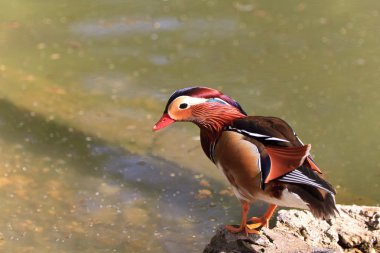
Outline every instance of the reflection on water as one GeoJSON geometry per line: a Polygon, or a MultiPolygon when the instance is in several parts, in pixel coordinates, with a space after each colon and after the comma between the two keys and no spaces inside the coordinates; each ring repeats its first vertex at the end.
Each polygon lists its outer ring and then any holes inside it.
{"type": "MultiPolygon", "coordinates": [[[[240,218],[238,203],[230,193],[222,176],[201,152],[197,128],[186,124],[178,124],[156,134],[151,133],[151,127],[159,117],[169,95],[177,88],[198,84],[211,86],[222,90],[240,102],[246,111],[252,114],[280,116],[290,122],[305,143],[313,143],[313,153],[319,166],[326,172],[327,177],[338,189],[337,201],[341,203],[379,204],[379,135],[380,123],[377,119],[380,106],[378,82],[380,78],[380,33],[379,28],[380,6],[378,1],[356,2],[293,1],[276,3],[252,1],[206,1],[190,3],[185,1],[83,1],[39,2],[17,0],[2,3],[0,29],[0,184],[2,199],[0,221],[0,250],[6,252],[106,252],[199,252],[210,238],[216,224],[238,222],[240,218]]],[[[258,203],[255,212],[261,213],[265,207],[258,203]]]]}
{"type": "Polygon", "coordinates": [[[74,24],[71,28],[72,32],[78,35],[83,36],[83,35],[91,37],[104,37],[108,38],[110,36],[125,36],[129,34],[133,35],[137,33],[143,33],[150,34],[158,29],[161,31],[169,31],[179,29],[181,24],[177,19],[171,17],[158,19],[154,20],[141,20],[139,16],[137,19],[129,18],[122,17],[118,19],[108,20],[95,20],[84,23],[74,24]]]}

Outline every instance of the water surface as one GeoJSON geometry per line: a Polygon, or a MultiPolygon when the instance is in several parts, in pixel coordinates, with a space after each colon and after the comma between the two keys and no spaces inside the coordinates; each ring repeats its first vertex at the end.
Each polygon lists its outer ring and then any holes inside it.
{"type": "MultiPolygon", "coordinates": [[[[201,1],[194,3],[183,1],[109,1],[30,1],[17,0],[0,2],[0,171],[1,205],[0,248],[5,252],[175,252],[200,252],[209,240],[218,224],[237,223],[241,217],[238,202],[231,196],[226,181],[202,153],[199,143],[198,128],[189,124],[178,124],[158,133],[152,133],[151,128],[160,115],[170,94],[176,89],[191,85],[205,85],[220,89],[238,101],[249,114],[278,116],[288,120],[305,143],[312,143],[315,160],[338,190],[337,201],[343,204],[379,205],[380,172],[379,146],[380,72],[380,3],[376,1],[357,2],[335,1],[292,1],[271,3],[263,1],[201,1]]],[[[266,205],[256,204],[251,213],[259,215],[264,211],[266,205]]]]}

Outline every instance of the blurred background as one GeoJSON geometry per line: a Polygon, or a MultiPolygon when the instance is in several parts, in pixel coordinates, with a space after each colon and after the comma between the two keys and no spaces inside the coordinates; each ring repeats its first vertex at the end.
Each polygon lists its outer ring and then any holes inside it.
{"type": "MultiPolygon", "coordinates": [[[[217,88],[237,100],[249,114],[277,116],[287,120],[305,143],[312,143],[315,160],[328,179],[338,189],[337,202],[343,204],[379,205],[380,201],[380,130],[380,2],[376,0],[358,1],[191,1],[166,1],[72,0],[52,1],[0,0],[0,252],[201,252],[219,224],[236,224],[240,222],[240,206],[220,173],[201,151],[197,127],[190,124],[176,124],[158,133],[152,133],[151,128],[161,115],[167,100],[174,90],[188,86],[201,85],[217,88]]],[[[258,202],[251,210],[251,214],[261,216],[267,205],[258,202]]]]}

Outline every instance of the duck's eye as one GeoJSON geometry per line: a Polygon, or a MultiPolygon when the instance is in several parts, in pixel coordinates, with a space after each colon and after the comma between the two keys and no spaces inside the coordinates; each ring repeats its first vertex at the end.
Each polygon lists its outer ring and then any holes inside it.
{"type": "Polygon", "coordinates": [[[188,104],[186,103],[181,103],[179,106],[180,109],[186,109],[188,106],[188,104]]]}

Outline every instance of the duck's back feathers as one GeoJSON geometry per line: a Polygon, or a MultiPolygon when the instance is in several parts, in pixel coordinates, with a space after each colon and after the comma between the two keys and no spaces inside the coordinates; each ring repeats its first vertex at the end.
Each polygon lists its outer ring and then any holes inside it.
{"type": "Polygon", "coordinates": [[[279,118],[274,117],[256,116],[249,116],[244,118],[238,119],[232,122],[231,125],[226,127],[226,130],[236,131],[253,138],[261,142],[265,145],[274,146],[303,146],[302,141],[301,143],[292,128],[283,120],[279,118]]]}

